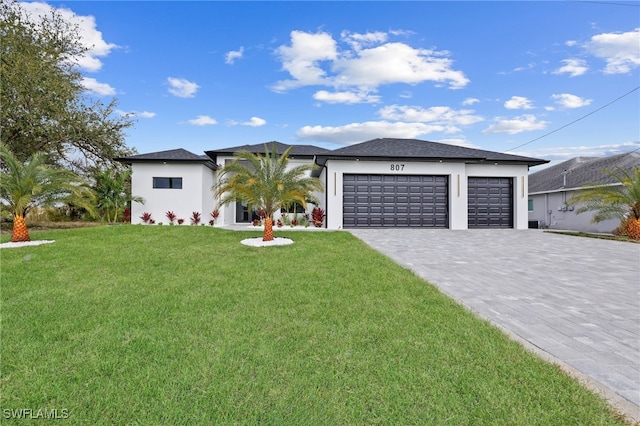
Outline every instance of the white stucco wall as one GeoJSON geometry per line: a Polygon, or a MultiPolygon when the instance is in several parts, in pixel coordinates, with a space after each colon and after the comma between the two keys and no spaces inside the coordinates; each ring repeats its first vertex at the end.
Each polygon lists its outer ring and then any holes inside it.
{"type": "Polygon", "coordinates": [[[214,171],[199,163],[132,163],[132,194],[145,198],[145,204],[132,203],[131,222],[135,224],[142,223],[140,216],[145,212],[151,213],[153,219],[158,223],[168,224],[169,221],[166,216],[166,211],[173,211],[177,217],[185,219],[184,225],[188,225],[193,212],[201,213],[202,223],[207,223],[211,219],[210,214],[214,208],[214,201],[211,187],[214,182],[214,171]],[[153,189],[153,177],[182,177],[182,189],[153,189]]]}
{"type": "Polygon", "coordinates": [[[527,197],[533,201],[533,210],[528,213],[529,219],[539,221],[541,227],[550,229],[565,230],[600,233],[610,233],[621,223],[616,219],[607,220],[596,224],[591,222],[593,216],[593,212],[585,212],[580,214],[576,214],[576,208],[566,207],[566,202],[576,192],[569,190],[567,191],[558,191],[547,193],[532,194],[527,197]]]}
{"type": "Polygon", "coordinates": [[[462,163],[436,162],[356,161],[328,160],[321,177],[326,183],[327,227],[331,229],[341,229],[343,222],[343,174],[434,175],[441,175],[448,176],[449,186],[449,229],[468,229],[468,219],[467,206],[468,202],[467,177],[509,177],[514,179],[514,229],[528,229],[527,201],[528,169],[526,165],[467,164],[462,163]],[[392,165],[404,164],[400,171],[396,166],[392,169],[392,165]]]}

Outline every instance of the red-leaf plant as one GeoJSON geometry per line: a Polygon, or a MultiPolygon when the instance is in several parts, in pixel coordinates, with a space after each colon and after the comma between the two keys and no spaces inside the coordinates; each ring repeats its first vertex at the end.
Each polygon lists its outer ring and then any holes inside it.
{"type": "Polygon", "coordinates": [[[151,213],[147,212],[144,212],[140,217],[140,219],[144,222],[142,223],[148,224],[152,223],[151,221],[153,220],[152,217],[151,213]]]}
{"type": "Polygon", "coordinates": [[[167,211],[166,214],[166,216],[169,220],[172,225],[177,217],[174,212],[170,211],[167,211]]]}
{"type": "Polygon", "coordinates": [[[200,223],[201,219],[201,214],[198,212],[192,212],[192,216],[191,216],[190,220],[193,225],[197,225],[200,223]]]}
{"type": "Polygon", "coordinates": [[[315,226],[318,227],[322,227],[323,221],[325,217],[325,212],[322,208],[316,207],[312,210],[312,220],[315,226]]]}

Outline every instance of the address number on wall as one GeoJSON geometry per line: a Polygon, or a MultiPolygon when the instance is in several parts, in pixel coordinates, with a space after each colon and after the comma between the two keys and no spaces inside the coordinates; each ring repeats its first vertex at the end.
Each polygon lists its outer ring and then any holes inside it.
{"type": "Polygon", "coordinates": [[[393,171],[403,171],[405,166],[404,164],[391,164],[390,166],[390,170],[393,171]]]}

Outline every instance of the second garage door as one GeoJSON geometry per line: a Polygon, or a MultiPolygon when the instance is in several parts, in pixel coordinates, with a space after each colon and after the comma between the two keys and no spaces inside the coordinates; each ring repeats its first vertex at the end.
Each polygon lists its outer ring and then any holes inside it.
{"type": "Polygon", "coordinates": [[[513,228],[513,179],[504,177],[468,177],[468,228],[513,228]]]}
{"type": "Polygon", "coordinates": [[[370,175],[344,174],[343,179],[343,228],[368,227],[418,227],[447,228],[449,223],[448,214],[448,176],[380,175],[370,175]]]}

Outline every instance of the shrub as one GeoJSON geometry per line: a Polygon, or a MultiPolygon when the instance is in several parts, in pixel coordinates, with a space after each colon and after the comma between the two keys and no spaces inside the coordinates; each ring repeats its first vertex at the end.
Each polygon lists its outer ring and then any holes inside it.
{"type": "Polygon", "coordinates": [[[183,224],[185,220],[184,218],[179,218],[177,221],[179,225],[183,224]]]}
{"type": "Polygon", "coordinates": [[[151,224],[156,222],[152,219],[152,217],[151,213],[147,212],[144,212],[140,217],[141,220],[146,224],[151,224]]]}
{"type": "Polygon", "coordinates": [[[312,220],[315,226],[318,227],[322,227],[325,216],[325,212],[323,208],[315,207],[312,211],[312,220]]]}
{"type": "Polygon", "coordinates": [[[201,214],[198,212],[192,212],[192,215],[190,219],[192,225],[197,225],[200,223],[201,219],[201,214]]]}
{"type": "Polygon", "coordinates": [[[219,211],[218,209],[214,209],[210,214],[212,218],[209,222],[210,225],[213,226],[215,225],[215,222],[219,216],[219,211]]]}
{"type": "Polygon", "coordinates": [[[169,220],[171,225],[172,224],[173,224],[177,217],[174,212],[170,211],[167,211],[166,214],[166,216],[169,220]]]}

